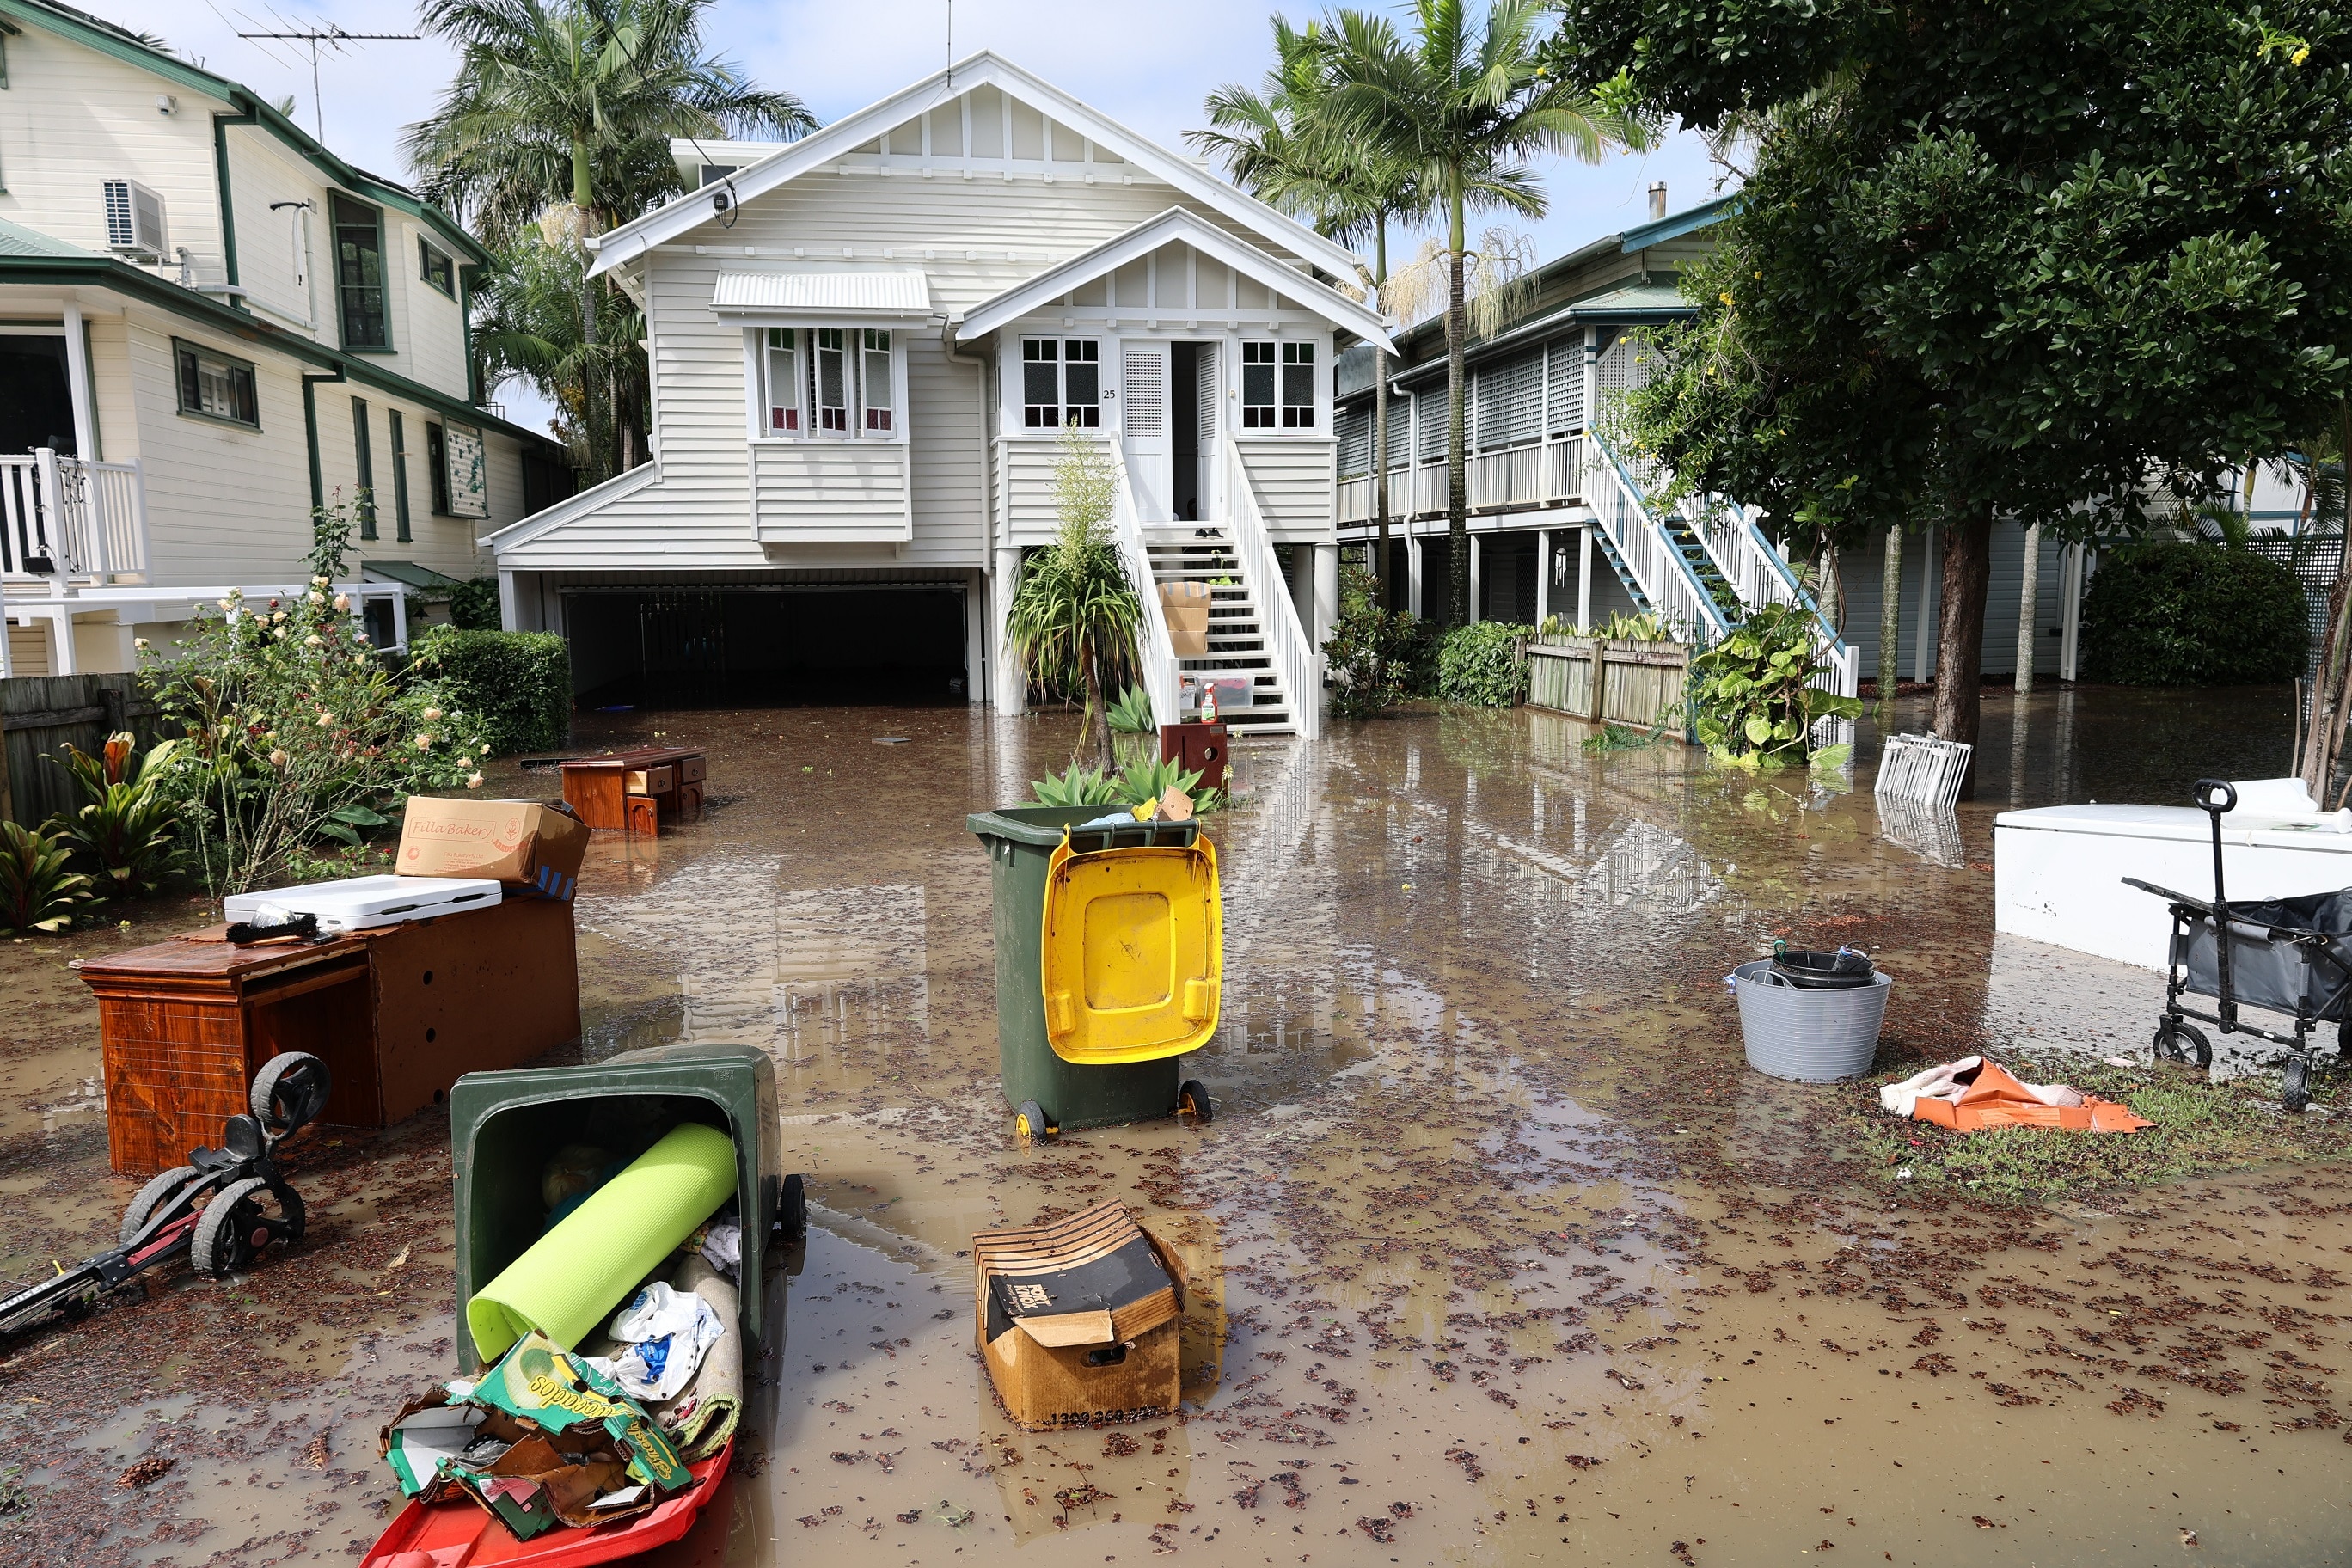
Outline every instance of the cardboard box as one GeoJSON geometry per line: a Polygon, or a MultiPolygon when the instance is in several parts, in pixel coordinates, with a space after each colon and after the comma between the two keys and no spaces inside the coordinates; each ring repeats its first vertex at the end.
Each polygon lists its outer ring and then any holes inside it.
{"type": "Polygon", "coordinates": [[[1181,1394],[1179,1348],[1182,1268],[1170,1250],[1114,1200],[1052,1224],[975,1235],[976,1336],[998,1393],[1011,1418],[1027,1430],[1041,1430],[1163,1415],[1174,1410],[1181,1394]]]}
{"type": "Polygon", "coordinates": [[[1204,582],[1184,581],[1160,584],[1160,593],[1175,657],[1180,658],[1202,658],[1208,655],[1209,612],[1211,600],[1210,585],[1204,582]]]}
{"type": "Polygon", "coordinates": [[[407,803],[395,868],[397,875],[492,879],[509,886],[530,887],[548,898],[570,900],[589,843],[589,828],[566,808],[534,801],[414,796],[407,803]]]}

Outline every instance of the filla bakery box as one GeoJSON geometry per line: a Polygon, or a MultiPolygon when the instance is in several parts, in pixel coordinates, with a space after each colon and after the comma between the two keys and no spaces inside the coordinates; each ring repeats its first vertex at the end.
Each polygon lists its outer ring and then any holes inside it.
{"type": "Polygon", "coordinates": [[[565,900],[572,898],[591,836],[588,827],[565,807],[532,801],[419,796],[407,801],[395,870],[403,876],[493,879],[508,885],[531,888],[543,896],[565,900]]]}
{"type": "Polygon", "coordinates": [[[1175,1410],[1181,1395],[1179,1343],[1182,1268],[1167,1247],[1114,1200],[1049,1225],[977,1234],[973,1239],[979,1345],[1005,1409],[1017,1425],[1033,1431],[1159,1415],[1175,1410]]]}

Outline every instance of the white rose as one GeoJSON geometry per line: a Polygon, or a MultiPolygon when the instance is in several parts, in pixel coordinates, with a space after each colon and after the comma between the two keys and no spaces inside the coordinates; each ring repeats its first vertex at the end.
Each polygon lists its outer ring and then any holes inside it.
{"type": "Polygon", "coordinates": [[[273,749],[269,754],[269,760],[273,766],[283,769],[288,763],[289,760],[288,753],[281,749],[273,749]]]}
{"type": "Polygon", "coordinates": [[[442,717],[442,710],[435,706],[428,706],[423,710],[423,717],[428,721],[436,721],[442,717]]]}
{"type": "Polygon", "coordinates": [[[317,723],[319,727],[330,727],[333,721],[333,717],[330,711],[322,710],[317,716],[317,723]]]}
{"type": "Polygon", "coordinates": [[[134,647],[140,651],[146,651],[151,647],[149,639],[139,637],[134,639],[134,647]]]}
{"type": "Polygon", "coordinates": [[[483,781],[483,775],[478,772],[468,775],[465,785],[469,789],[476,789],[481,787],[483,781]]]}
{"type": "Polygon", "coordinates": [[[329,584],[329,579],[324,576],[315,576],[310,580],[314,587],[324,588],[329,584]]]}
{"type": "Polygon", "coordinates": [[[429,733],[419,733],[415,739],[415,746],[420,751],[429,750],[436,739],[429,733]]]}
{"type": "Polygon", "coordinates": [[[350,607],[350,599],[348,595],[338,594],[333,600],[333,607],[339,611],[348,611],[350,607]]]}

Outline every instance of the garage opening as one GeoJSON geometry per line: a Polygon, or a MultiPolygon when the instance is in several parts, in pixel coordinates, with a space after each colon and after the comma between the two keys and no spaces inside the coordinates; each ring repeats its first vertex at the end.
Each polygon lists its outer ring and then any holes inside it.
{"type": "Polygon", "coordinates": [[[965,596],[955,585],[919,584],[897,586],[574,590],[565,597],[576,700],[584,710],[634,707],[659,709],[866,704],[939,706],[964,704],[974,672],[965,669],[965,596]]]}

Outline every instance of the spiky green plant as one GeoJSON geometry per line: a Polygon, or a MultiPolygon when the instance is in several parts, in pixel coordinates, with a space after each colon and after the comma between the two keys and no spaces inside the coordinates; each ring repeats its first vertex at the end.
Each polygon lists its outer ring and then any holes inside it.
{"type": "Polygon", "coordinates": [[[158,889],[177,861],[178,803],[159,787],[163,768],[179,742],[164,740],[141,756],[130,731],[112,734],[95,756],[68,744],[62,763],[83,801],[78,808],[55,816],[47,826],[99,871],[93,884],[110,897],[149,894],[158,889]]]}
{"type": "Polygon", "coordinates": [[[1111,706],[1109,712],[1109,726],[1116,733],[1135,735],[1156,735],[1158,728],[1148,694],[1141,687],[1129,687],[1111,706]]]}
{"type": "Polygon", "coordinates": [[[53,933],[70,928],[89,900],[90,879],[71,869],[71,853],[57,836],[0,819],[0,931],[12,934],[53,933]]]}
{"type": "Polygon", "coordinates": [[[1120,795],[1117,782],[1097,769],[1074,764],[1059,774],[1050,773],[1033,782],[1032,788],[1039,804],[1050,806],[1083,806],[1119,805],[1120,795]]]}
{"type": "Polygon", "coordinates": [[[1070,759],[1074,766],[1092,739],[1095,767],[1106,770],[1115,763],[1102,674],[1104,663],[1129,664],[1143,609],[1110,529],[1116,479],[1098,441],[1071,428],[1064,432],[1055,484],[1061,528],[1054,543],[1027,558],[1013,595],[1007,623],[1009,637],[1027,668],[1075,668],[1086,696],[1085,721],[1070,759]]]}

